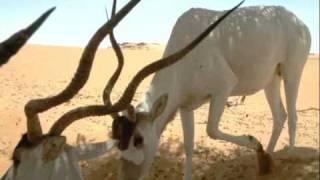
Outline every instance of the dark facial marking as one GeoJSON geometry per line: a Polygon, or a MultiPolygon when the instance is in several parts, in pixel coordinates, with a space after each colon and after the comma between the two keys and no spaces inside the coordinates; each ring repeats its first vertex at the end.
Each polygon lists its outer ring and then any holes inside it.
{"type": "Polygon", "coordinates": [[[127,149],[129,145],[130,139],[133,135],[136,125],[136,123],[130,122],[128,118],[124,116],[121,116],[115,119],[114,120],[112,124],[112,138],[117,140],[119,141],[118,148],[118,149],[122,151],[127,149]]]}
{"type": "Polygon", "coordinates": [[[19,148],[25,147],[27,148],[31,148],[35,145],[33,144],[29,141],[26,133],[24,134],[23,134],[20,140],[14,149],[13,155],[12,156],[13,164],[15,168],[20,164],[20,160],[19,156],[20,158],[19,148]]]}
{"type": "Polygon", "coordinates": [[[19,149],[25,148],[26,149],[30,149],[36,146],[42,142],[48,136],[46,135],[39,137],[39,139],[35,142],[30,142],[28,138],[27,133],[24,133],[21,138],[20,140],[14,149],[13,156],[12,154],[13,166],[14,168],[18,168],[17,167],[20,163],[20,154],[19,149]]]}

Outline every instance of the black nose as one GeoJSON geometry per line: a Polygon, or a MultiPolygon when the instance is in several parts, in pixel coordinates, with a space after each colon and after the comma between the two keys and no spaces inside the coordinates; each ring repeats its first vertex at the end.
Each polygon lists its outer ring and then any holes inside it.
{"type": "Polygon", "coordinates": [[[143,137],[140,135],[135,135],[134,140],[134,146],[137,148],[141,148],[143,144],[143,137]]]}

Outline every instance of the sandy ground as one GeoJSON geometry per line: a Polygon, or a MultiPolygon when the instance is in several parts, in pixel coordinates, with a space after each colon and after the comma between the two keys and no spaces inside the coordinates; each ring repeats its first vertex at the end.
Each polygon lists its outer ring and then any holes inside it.
{"type": "MultiPolygon", "coordinates": [[[[194,166],[193,179],[199,180],[230,179],[319,179],[319,62],[317,56],[312,56],[307,63],[302,78],[297,105],[298,110],[297,139],[297,148],[289,152],[285,147],[288,143],[287,124],[284,128],[276,147],[276,152],[272,154],[274,161],[274,170],[271,175],[259,177],[256,173],[256,160],[253,151],[222,141],[210,139],[205,132],[206,123],[208,115],[208,104],[204,105],[196,111],[196,125],[195,149],[193,159],[194,166]]],[[[25,120],[23,111],[24,105],[28,100],[55,94],[65,87],[70,80],[74,72],[82,50],[78,48],[52,47],[33,45],[28,45],[6,65],[0,71],[0,178],[11,163],[10,158],[13,149],[21,135],[25,130],[25,120]]],[[[221,127],[223,131],[235,134],[250,134],[256,136],[266,147],[272,128],[272,120],[270,111],[262,91],[248,97],[243,105],[226,109],[222,118],[221,127]]],[[[104,86],[116,66],[116,60],[111,49],[101,49],[97,55],[92,74],[87,84],[74,99],[41,115],[43,130],[48,130],[53,122],[61,115],[68,110],[81,105],[102,103],[101,93],[104,86]]],[[[149,179],[162,180],[182,179],[183,159],[182,130],[178,115],[176,120],[169,124],[162,137],[160,146],[149,179]]],[[[160,57],[163,51],[163,46],[154,44],[142,47],[137,47],[129,45],[125,49],[125,69],[112,95],[114,101],[118,98],[128,82],[139,69],[160,57]]],[[[77,135],[84,135],[88,143],[107,139],[110,131],[111,117],[101,117],[99,118],[87,118],[72,125],[64,133],[68,138],[69,144],[75,144],[77,135]]],[[[103,157],[85,162],[81,162],[84,176],[89,180],[116,179],[116,173],[118,153],[114,151],[103,157]]],[[[135,104],[148,86],[149,78],[142,83],[134,100],[135,104]]]]}

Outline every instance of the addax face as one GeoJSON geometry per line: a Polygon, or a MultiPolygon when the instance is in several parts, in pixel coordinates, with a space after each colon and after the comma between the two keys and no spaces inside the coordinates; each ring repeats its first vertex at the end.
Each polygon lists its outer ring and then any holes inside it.
{"type": "Polygon", "coordinates": [[[147,175],[153,160],[158,144],[159,140],[159,136],[157,132],[156,124],[154,120],[162,113],[166,106],[168,95],[163,95],[154,103],[149,113],[139,109],[135,110],[134,117],[132,115],[124,116],[120,117],[122,122],[115,120],[113,124],[113,136],[119,138],[119,144],[118,148],[121,150],[121,154],[119,174],[119,179],[124,180],[138,180],[143,178],[147,175]],[[130,122],[128,117],[135,118],[135,122],[130,122]]]}

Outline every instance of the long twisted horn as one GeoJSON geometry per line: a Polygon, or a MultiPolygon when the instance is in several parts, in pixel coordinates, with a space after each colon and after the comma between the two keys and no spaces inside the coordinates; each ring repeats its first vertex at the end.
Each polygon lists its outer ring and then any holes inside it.
{"type": "Polygon", "coordinates": [[[241,1],[239,4],[221,16],[217,21],[212,24],[194,40],[189,44],[181,50],[169,56],[159,60],[145,67],[136,74],[125,90],[121,98],[111,108],[107,108],[103,105],[95,105],[80,107],[72,110],[68,112],[63,115],[54,123],[49,132],[49,134],[54,135],[59,135],[71,124],[77,120],[90,116],[99,116],[117,112],[121,111],[127,108],[127,107],[131,102],[133,98],[135,92],[138,86],[142,81],[145,78],[149,75],[178,61],[183,57],[195,47],[224,19],[231,13],[241,5],[245,1],[241,1]]]}
{"type": "Polygon", "coordinates": [[[36,20],[26,28],[21,30],[17,32],[1,43],[0,44],[0,67],[4,64],[6,64],[12,56],[16,54],[24,45],[27,41],[37,30],[55,9],[55,6],[44,13],[36,20]]]}
{"type": "MultiPolygon", "coordinates": [[[[110,96],[113,88],[119,77],[123,68],[124,62],[124,57],[120,47],[115,39],[113,31],[111,31],[110,36],[110,41],[117,57],[118,61],[118,65],[116,70],[108,82],[108,83],[105,87],[104,91],[103,92],[103,101],[107,109],[108,108],[112,107],[112,104],[110,96]]],[[[111,16],[112,18],[115,14],[116,10],[116,0],[114,0],[112,10],[111,16]]],[[[117,113],[113,113],[110,115],[114,118],[117,118],[118,114],[117,113]]],[[[107,16],[108,19],[108,12],[106,12],[107,16]]]]}
{"type": "Polygon", "coordinates": [[[27,127],[28,137],[30,141],[34,141],[42,134],[41,125],[39,120],[38,113],[41,113],[68,100],[75,96],[88,80],[95,55],[97,49],[99,45],[106,35],[108,35],[111,31],[135,6],[141,0],[132,0],[126,4],[111,20],[107,22],[101,27],[96,32],[90,40],[85,48],[83,52],[76,72],[73,77],[71,81],[63,91],[58,94],[54,96],[41,99],[32,100],[28,102],[25,106],[25,112],[27,119],[27,127]]]}

